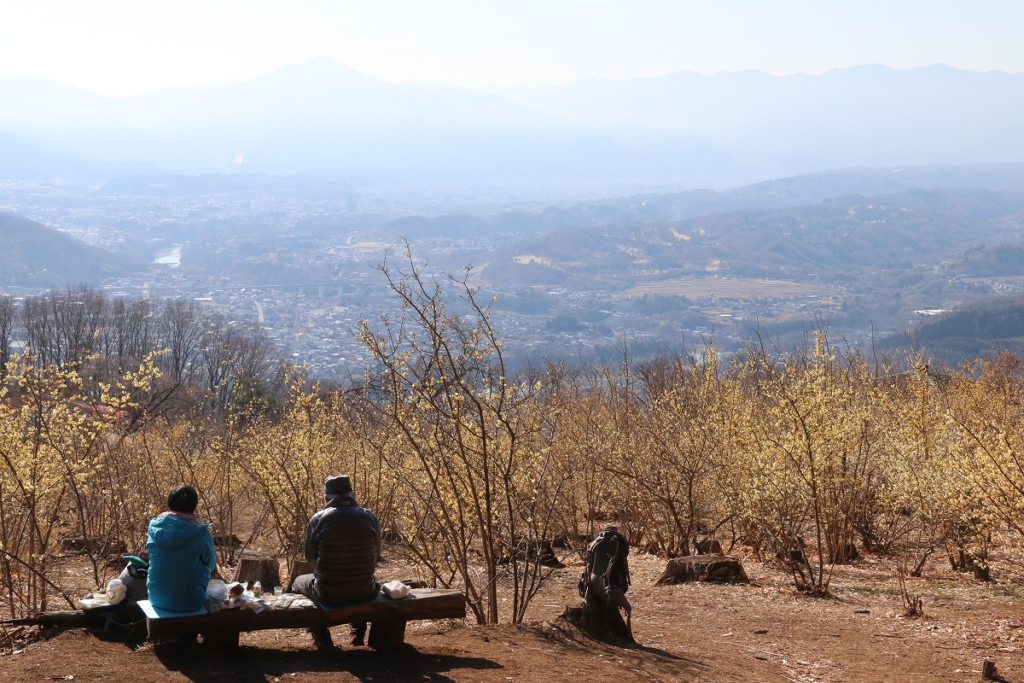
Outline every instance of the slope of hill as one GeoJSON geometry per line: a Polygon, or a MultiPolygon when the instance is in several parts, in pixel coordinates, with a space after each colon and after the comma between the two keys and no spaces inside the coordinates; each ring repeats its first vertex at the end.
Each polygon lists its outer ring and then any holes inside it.
{"type": "Polygon", "coordinates": [[[0,269],[5,287],[61,287],[83,283],[97,283],[103,278],[124,274],[144,267],[141,263],[86,244],[75,238],[43,225],[15,215],[0,213],[0,269]]]}
{"type": "Polygon", "coordinates": [[[554,269],[575,273],[596,273],[626,279],[643,270],[652,277],[714,273],[738,276],[764,276],[821,279],[904,263],[948,261],[969,248],[990,241],[1011,241],[1022,237],[1019,223],[1009,219],[1024,212],[1024,192],[961,190],[921,190],[868,197],[853,195],[830,199],[814,205],[772,210],[749,210],[705,215],[674,221],[612,223],[566,228],[516,243],[506,252],[505,268],[517,268],[510,254],[529,254],[541,257],[554,269]]]}
{"type": "Polygon", "coordinates": [[[1012,257],[1014,247],[1024,241],[1024,192],[963,189],[957,190],[922,190],[866,197],[854,195],[789,209],[736,211],[681,220],[572,227],[521,239],[491,254],[480,276],[496,291],[515,293],[526,287],[558,287],[577,292],[600,292],[617,299],[647,295],[677,297],[679,312],[695,305],[702,311],[770,322],[769,332],[801,328],[819,311],[841,332],[859,336],[906,328],[919,310],[948,308],[993,293],[993,283],[968,279],[1016,276],[1022,268],[1012,257]],[[990,251],[1003,257],[982,259],[990,251]]]}
{"type": "Polygon", "coordinates": [[[991,299],[963,306],[951,311],[930,318],[904,333],[890,335],[879,340],[878,345],[880,349],[916,348],[953,366],[965,359],[993,353],[1001,349],[1011,349],[1019,352],[1024,346],[1024,297],[1017,296],[1004,299],[991,299]]]}
{"type": "Polygon", "coordinates": [[[115,164],[102,161],[63,146],[49,147],[39,146],[13,134],[0,130],[0,180],[23,181],[60,179],[91,182],[119,175],[153,171],[157,168],[150,164],[115,164]]]}

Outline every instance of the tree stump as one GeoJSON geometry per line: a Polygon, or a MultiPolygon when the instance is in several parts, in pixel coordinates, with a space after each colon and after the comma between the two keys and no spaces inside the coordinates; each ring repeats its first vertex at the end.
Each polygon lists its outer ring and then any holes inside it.
{"type": "Polygon", "coordinates": [[[741,563],[737,558],[725,555],[701,555],[675,558],[669,561],[661,577],[657,580],[656,585],[668,585],[686,582],[718,582],[745,583],[749,582],[741,563]]]}
{"type": "Polygon", "coordinates": [[[313,573],[314,569],[313,564],[303,559],[296,559],[292,561],[289,573],[288,580],[285,586],[286,591],[291,591],[292,583],[294,579],[301,575],[313,573]]]}
{"type": "Polygon", "coordinates": [[[279,568],[277,559],[273,557],[246,555],[240,558],[235,577],[235,581],[248,583],[250,587],[257,581],[261,582],[262,589],[267,590],[282,585],[279,576],[279,568]]]}
{"type": "Polygon", "coordinates": [[[847,564],[855,560],[860,559],[860,554],[856,547],[856,545],[852,543],[846,543],[836,549],[834,554],[830,559],[836,564],[847,564]]]}
{"type": "Polygon", "coordinates": [[[613,602],[585,601],[581,607],[566,607],[562,618],[576,626],[593,638],[604,641],[619,642],[634,646],[635,642],[630,626],[625,622],[617,605],[613,602]]]}

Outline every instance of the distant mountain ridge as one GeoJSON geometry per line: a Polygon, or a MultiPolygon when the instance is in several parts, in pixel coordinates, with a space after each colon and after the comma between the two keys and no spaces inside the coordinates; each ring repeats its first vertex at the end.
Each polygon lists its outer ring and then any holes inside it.
{"type": "Polygon", "coordinates": [[[167,88],[132,98],[107,98],[59,83],[34,79],[0,79],[0,128],[33,142],[61,144],[106,161],[151,163],[192,173],[243,170],[273,173],[364,174],[408,182],[457,182],[543,180],[586,182],[611,179],[675,184],[684,188],[734,186],[755,180],[842,167],[1024,161],[1024,74],[964,71],[941,66],[899,70],[874,65],[836,70],[819,75],[772,76],[754,71],[705,75],[684,72],[653,79],[578,82],[552,88],[519,89],[503,88],[473,89],[385,82],[323,57],[241,83],[167,88]]]}
{"type": "MultiPolygon", "coordinates": [[[[508,233],[537,234],[560,229],[675,221],[742,211],[769,211],[811,206],[830,199],[853,195],[868,197],[918,190],[952,190],[971,189],[1014,192],[1024,192],[1024,163],[912,167],[900,169],[884,168],[856,168],[806,174],[755,183],[721,191],[702,189],[670,193],[649,193],[549,207],[536,212],[522,210],[508,211],[488,219],[478,218],[476,230],[490,229],[508,233]]],[[[418,234],[428,230],[444,232],[450,225],[466,223],[463,216],[434,216],[430,218],[401,219],[383,227],[389,236],[418,234]]]]}
{"type": "Polygon", "coordinates": [[[757,71],[727,72],[708,76],[691,72],[679,72],[661,77],[620,81],[585,80],[551,88],[489,89],[517,103],[550,115],[596,127],[628,123],[664,130],[695,130],[707,135],[741,164],[773,170],[774,176],[849,166],[910,165],[988,161],[1024,161],[1024,125],[1019,114],[1024,110],[1024,74],[969,71],[938,65],[899,70],[877,65],[864,65],[812,75],[773,76],[757,71]]]}

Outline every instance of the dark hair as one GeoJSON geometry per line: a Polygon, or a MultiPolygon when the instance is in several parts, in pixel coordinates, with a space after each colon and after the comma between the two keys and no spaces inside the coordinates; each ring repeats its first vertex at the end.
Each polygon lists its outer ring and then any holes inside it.
{"type": "Polygon", "coordinates": [[[198,503],[198,495],[196,491],[192,486],[184,485],[173,490],[168,497],[167,504],[169,510],[179,512],[190,514],[194,513],[198,503]]]}

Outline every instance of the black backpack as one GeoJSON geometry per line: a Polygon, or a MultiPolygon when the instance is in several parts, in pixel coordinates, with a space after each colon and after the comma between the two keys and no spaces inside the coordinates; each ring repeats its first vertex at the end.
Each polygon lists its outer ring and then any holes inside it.
{"type": "Polygon", "coordinates": [[[588,590],[607,603],[609,587],[618,587],[623,593],[627,593],[630,583],[628,563],[629,545],[624,536],[615,527],[606,527],[588,546],[586,552],[586,567],[577,587],[582,598],[587,599],[588,590]]]}

